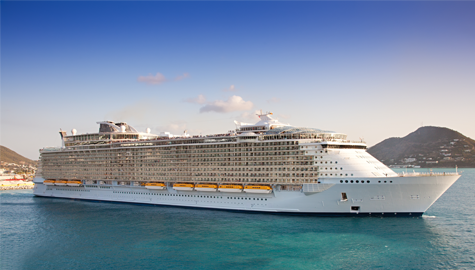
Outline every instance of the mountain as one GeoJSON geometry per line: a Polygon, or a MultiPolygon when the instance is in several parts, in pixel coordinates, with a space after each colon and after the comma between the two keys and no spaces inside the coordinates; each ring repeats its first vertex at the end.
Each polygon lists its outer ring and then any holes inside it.
{"type": "Polygon", "coordinates": [[[369,153],[387,165],[412,165],[424,167],[455,167],[456,164],[459,167],[475,167],[475,140],[471,139],[456,131],[442,127],[426,126],[420,128],[413,132],[402,138],[389,138],[379,143],[368,149],[369,153]]]}
{"type": "Polygon", "coordinates": [[[22,156],[21,155],[6,147],[0,145],[0,161],[3,162],[10,163],[14,163],[19,165],[24,162],[25,165],[30,165],[37,166],[37,161],[34,161],[22,156]]]}

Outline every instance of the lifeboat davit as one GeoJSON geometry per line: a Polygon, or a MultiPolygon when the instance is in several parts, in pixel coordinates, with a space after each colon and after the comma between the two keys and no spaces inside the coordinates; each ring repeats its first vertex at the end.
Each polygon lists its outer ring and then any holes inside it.
{"type": "Polygon", "coordinates": [[[244,188],[244,192],[249,193],[254,193],[267,194],[272,192],[272,188],[270,186],[262,185],[249,185],[244,188]]]}
{"type": "Polygon", "coordinates": [[[43,183],[45,185],[54,185],[55,183],[55,181],[53,180],[44,180],[43,183]]]}
{"type": "Polygon", "coordinates": [[[214,184],[198,184],[195,186],[195,190],[197,191],[201,191],[216,192],[218,187],[218,185],[214,184]]]}
{"type": "Polygon", "coordinates": [[[174,184],[173,187],[174,190],[187,191],[193,191],[194,187],[194,184],[174,184]]]}
{"type": "Polygon", "coordinates": [[[166,185],[163,183],[145,183],[145,188],[148,189],[158,190],[162,190],[166,188],[166,185]]]}
{"type": "Polygon", "coordinates": [[[243,186],[241,185],[219,185],[218,191],[219,190],[221,192],[231,192],[235,193],[242,192],[243,190],[243,186]]]}
{"type": "Polygon", "coordinates": [[[68,181],[64,180],[58,180],[56,181],[55,181],[54,185],[61,186],[66,186],[68,181]]]}

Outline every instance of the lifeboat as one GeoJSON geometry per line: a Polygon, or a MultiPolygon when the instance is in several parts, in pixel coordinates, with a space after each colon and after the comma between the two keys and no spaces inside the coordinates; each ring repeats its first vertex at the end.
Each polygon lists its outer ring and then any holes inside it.
{"type": "Polygon", "coordinates": [[[272,192],[272,188],[270,186],[262,185],[249,185],[244,188],[244,192],[249,193],[254,193],[267,194],[272,192]]]}
{"type": "Polygon", "coordinates": [[[218,191],[219,190],[221,192],[234,192],[234,193],[238,192],[242,192],[243,190],[243,186],[241,185],[219,185],[218,191]]]}
{"type": "Polygon", "coordinates": [[[67,186],[75,186],[73,187],[81,186],[82,184],[82,182],[80,181],[68,181],[67,184],[67,186]]]}
{"type": "Polygon", "coordinates": [[[145,183],[145,185],[144,185],[146,189],[161,190],[165,189],[166,187],[167,186],[163,183],[145,183]]]}
{"type": "Polygon", "coordinates": [[[55,181],[53,180],[44,180],[43,184],[46,185],[54,185],[55,183],[55,181]]]}
{"type": "Polygon", "coordinates": [[[64,180],[58,180],[56,181],[55,181],[54,185],[61,186],[66,186],[68,181],[64,180]]]}
{"type": "Polygon", "coordinates": [[[173,187],[174,190],[187,191],[193,191],[194,187],[194,184],[185,184],[181,183],[183,184],[174,184],[173,187]]]}
{"type": "Polygon", "coordinates": [[[195,190],[198,191],[203,191],[216,192],[218,187],[218,185],[214,184],[198,184],[195,186],[195,190]]]}

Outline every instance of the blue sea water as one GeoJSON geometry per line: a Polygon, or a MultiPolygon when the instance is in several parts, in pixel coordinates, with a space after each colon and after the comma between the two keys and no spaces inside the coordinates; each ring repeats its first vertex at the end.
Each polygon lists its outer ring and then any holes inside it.
{"type": "MultiPolygon", "coordinates": [[[[475,169],[461,169],[462,177],[420,218],[332,217],[293,216],[190,209],[185,208],[85,201],[34,197],[31,190],[5,191],[0,192],[1,206],[0,224],[1,232],[0,269],[227,269],[430,269],[475,269],[475,169]]],[[[454,171],[451,169],[434,169],[434,171],[454,171]]]]}

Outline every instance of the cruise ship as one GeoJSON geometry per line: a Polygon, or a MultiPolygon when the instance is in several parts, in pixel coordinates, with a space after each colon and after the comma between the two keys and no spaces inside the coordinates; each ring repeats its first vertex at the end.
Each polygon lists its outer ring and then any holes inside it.
{"type": "Polygon", "coordinates": [[[60,131],[63,145],[57,148],[44,148],[40,150],[40,166],[34,181],[34,192],[36,196],[200,208],[277,213],[328,215],[420,216],[461,176],[457,173],[422,173],[398,174],[366,152],[366,144],[361,141],[349,141],[346,134],[312,128],[298,127],[284,124],[273,118],[272,113],[260,113],[258,123],[250,124],[235,121],[236,128],[226,133],[202,136],[173,135],[168,132],[152,135],[149,129],[141,133],[125,122],[99,121],[99,133],[78,134],[74,128],[69,136],[65,131],[60,131]]]}

